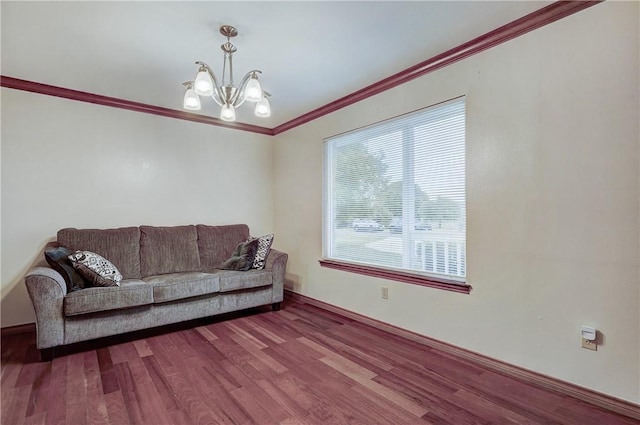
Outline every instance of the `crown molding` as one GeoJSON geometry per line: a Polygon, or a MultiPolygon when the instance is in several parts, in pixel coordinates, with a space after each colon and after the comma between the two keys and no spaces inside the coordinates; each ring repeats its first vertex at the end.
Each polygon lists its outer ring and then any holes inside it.
{"type": "Polygon", "coordinates": [[[228,128],[273,136],[273,130],[268,128],[249,124],[234,122],[227,122],[213,117],[147,104],[70,89],[16,78],[2,75],[0,78],[0,86],[8,88],[63,98],[106,106],[178,119],[196,122],[228,128]]]}
{"type": "Polygon", "coordinates": [[[380,93],[471,56],[575,13],[599,3],[604,0],[596,1],[558,1],[467,42],[377,82],[282,124],[277,126],[273,129],[274,135],[279,134],[380,93]]]}
{"type": "Polygon", "coordinates": [[[447,66],[578,12],[602,2],[604,0],[587,1],[572,0],[568,1],[557,1],[514,21],[395,74],[273,128],[235,122],[226,122],[213,117],[136,102],[34,82],[6,76],[0,76],[0,86],[20,90],[123,109],[168,117],[272,136],[282,133],[370,97],[447,66]]]}

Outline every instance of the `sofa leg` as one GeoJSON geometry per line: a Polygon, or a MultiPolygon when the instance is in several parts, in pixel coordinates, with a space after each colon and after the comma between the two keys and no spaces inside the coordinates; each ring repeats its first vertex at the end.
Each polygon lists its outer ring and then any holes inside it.
{"type": "Polygon", "coordinates": [[[54,358],[54,348],[52,347],[50,348],[40,349],[40,353],[41,361],[44,362],[52,361],[54,358]]]}
{"type": "Polygon", "coordinates": [[[272,310],[275,311],[279,311],[281,307],[281,302],[276,302],[278,303],[273,303],[272,306],[272,310]]]}

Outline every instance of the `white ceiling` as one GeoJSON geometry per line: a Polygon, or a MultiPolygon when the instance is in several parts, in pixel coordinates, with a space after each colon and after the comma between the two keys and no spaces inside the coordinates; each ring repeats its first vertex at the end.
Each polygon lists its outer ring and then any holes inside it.
{"type": "MultiPolygon", "coordinates": [[[[243,105],[238,112],[238,121],[272,128],[490,31],[545,6],[551,2],[531,1],[455,1],[317,2],[309,1],[287,2],[202,1],[190,2],[105,2],[89,1],[67,2],[21,2],[1,1],[1,75],[181,110],[183,93],[182,82],[195,79],[196,60],[207,62],[220,77],[223,56],[219,47],[226,39],[217,32],[221,24],[237,26],[240,35],[232,40],[239,50],[234,56],[234,76],[237,83],[246,71],[257,68],[263,71],[261,79],[264,88],[272,94],[272,116],[267,119],[256,118],[249,107],[243,105]]],[[[218,116],[219,110],[211,99],[203,99],[202,114],[218,116]]]]}

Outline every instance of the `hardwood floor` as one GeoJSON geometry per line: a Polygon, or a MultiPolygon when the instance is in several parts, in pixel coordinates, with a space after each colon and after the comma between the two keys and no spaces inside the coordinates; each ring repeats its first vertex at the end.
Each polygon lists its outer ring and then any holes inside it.
{"type": "Polygon", "coordinates": [[[308,304],[288,300],[280,311],[258,310],[76,345],[57,352],[53,362],[40,362],[33,334],[10,335],[2,338],[2,424],[154,424],[323,424],[391,424],[570,424],[589,425],[634,424],[638,422],[569,397],[557,394],[480,367],[470,362],[308,304]]]}

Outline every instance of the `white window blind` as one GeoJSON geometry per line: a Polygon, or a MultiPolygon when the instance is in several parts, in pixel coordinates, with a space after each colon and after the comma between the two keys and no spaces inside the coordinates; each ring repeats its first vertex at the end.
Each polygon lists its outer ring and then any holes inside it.
{"type": "Polygon", "coordinates": [[[447,102],[330,138],[325,140],[324,217],[323,254],[325,258],[401,270],[464,282],[466,273],[465,145],[465,98],[461,97],[447,102]]]}

